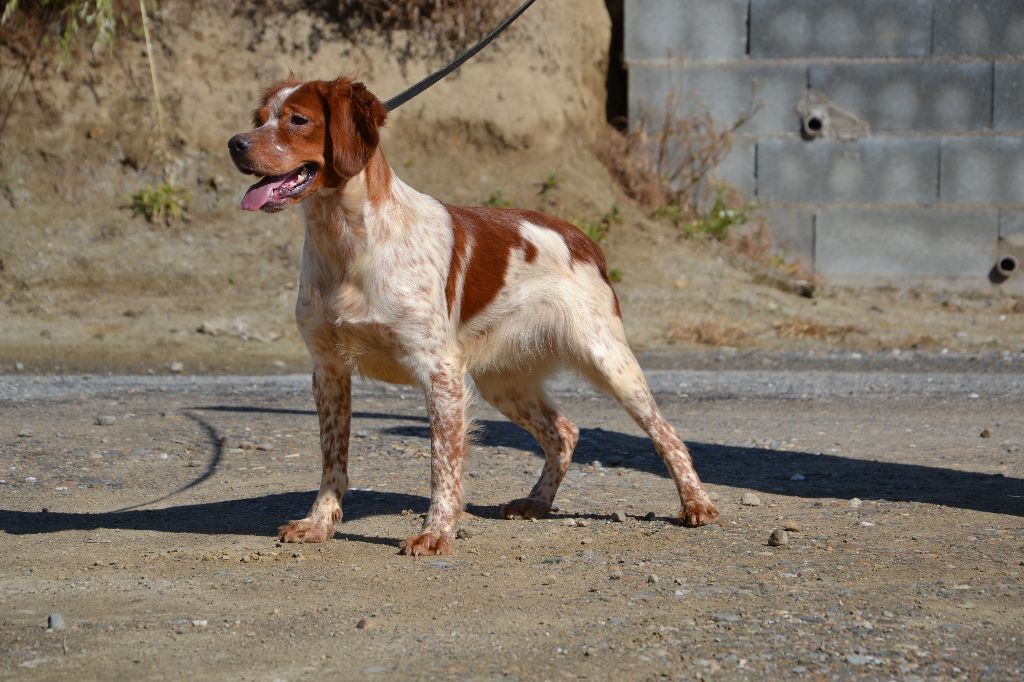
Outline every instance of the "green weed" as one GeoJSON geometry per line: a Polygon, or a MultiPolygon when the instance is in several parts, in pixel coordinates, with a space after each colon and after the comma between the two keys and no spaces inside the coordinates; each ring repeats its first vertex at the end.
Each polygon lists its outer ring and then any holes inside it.
{"type": "Polygon", "coordinates": [[[483,206],[504,208],[510,206],[511,204],[504,195],[503,191],[499,189],[492,193],[483,203],[483,206]]]}
{"type": "Polygon", "coordinates": [[[167,224],[182,218],[188,206],[188,192],[183,188],[166,182],[162,182],[154,187],[142,189],[132,195],[130,205],[134,216],[143,216],[150,222],[162,221],[167,224]]]}

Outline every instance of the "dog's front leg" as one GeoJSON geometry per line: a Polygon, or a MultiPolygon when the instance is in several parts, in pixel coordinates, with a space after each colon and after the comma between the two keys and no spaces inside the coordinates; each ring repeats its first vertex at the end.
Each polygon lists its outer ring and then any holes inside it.
{"type": "Polygon", "coordinates": [[[347,464],[351,417],[351,372],[346,368],[330,364],[317,364],[313,373],[313,390],[320,426],[320,440],[323,462],[321,483],[318,494],[306,518],[289,522],[279,529],[280,539],[284,542],[321,542],[332,539],[335,525],[342,517],[341,500],[348,486],[347,464]]]}
{"type": "Polygon", "coordinates": [[[449,365],[431,373],[425,387],[431,430],[431,503],[420,534],[403,541],[400,546],[402,553],[414,556],[452,553],[455,532],[462,509],[462,476],[466,445],[466,426],[465,421],[466,399],[465,380],[463,374],[449,365]]]}

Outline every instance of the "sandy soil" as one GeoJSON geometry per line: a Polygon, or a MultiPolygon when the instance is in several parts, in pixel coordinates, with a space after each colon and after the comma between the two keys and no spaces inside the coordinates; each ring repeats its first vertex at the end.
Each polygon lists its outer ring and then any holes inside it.
{"type": "Polygon", "coordinates": [[[718,678],[1019,679],[1022,674],[1024,518],[1020,376],[765,372],[653,373],[662,410],[687,435],[698,468],[724,515],[720,525],[690,531],[669,523],[678,503],[670,480],[648,441],[610,401],[568,386],[557,391],[565,410],[583,427],[583,437],[552,518],[534,522],[501,521],[498,505],[527,491],[543,461],[529,436],[484,407],[478,410],[482,428],[468,466],[465,536],[450,557],[414,559],[397,555],[398,541],[416,532],[428,502],[428,427],[416,392],[362,385],[355,400],[352,483],[334,541],[318,546],[278,545],[271,534],[278,524],[305,512],[319,476],[314,414],[306,378],[46,380],[0,382],[0,676],[22,679],[301,679],[329,673],[351,679],[592,679],[718,678]],[[794,528],[784,546],[768,546],[769,534],[782,527],[794,528]],[[62,613],[65,629],[46,630],[48,614],[62,613]],[[741,503],[746,492],[759,497],[759,507],[741,503]]]}

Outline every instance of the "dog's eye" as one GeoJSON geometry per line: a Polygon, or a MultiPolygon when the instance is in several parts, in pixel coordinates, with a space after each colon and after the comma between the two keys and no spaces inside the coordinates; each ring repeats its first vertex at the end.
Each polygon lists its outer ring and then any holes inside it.
{"type": "Polygon", "coordinates": [[[292,114],[289,120],[291,124],[298,126],[304,125],[308,123],[308,119],[300,115],[296,114],[292,114]]]}

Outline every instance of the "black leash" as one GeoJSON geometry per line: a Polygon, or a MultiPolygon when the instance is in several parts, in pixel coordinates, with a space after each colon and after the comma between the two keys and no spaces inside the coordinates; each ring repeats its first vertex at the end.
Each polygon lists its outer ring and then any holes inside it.
{"type": "Polygon", "coordinates": [[[526,0],[518,9],[496,28],[472,48],[441,69],[395,96],[385,102],[384,105],[390,112],[424,91],[451,73],[485,47],[496,37],[501,33],[533,4],[535,0],[526,0]]]}

